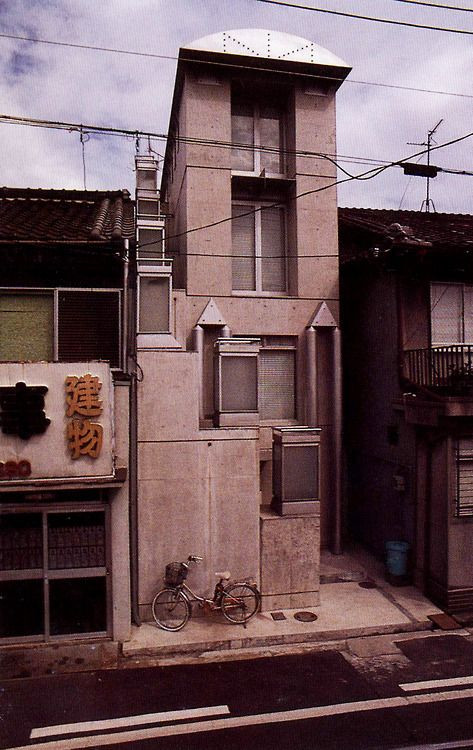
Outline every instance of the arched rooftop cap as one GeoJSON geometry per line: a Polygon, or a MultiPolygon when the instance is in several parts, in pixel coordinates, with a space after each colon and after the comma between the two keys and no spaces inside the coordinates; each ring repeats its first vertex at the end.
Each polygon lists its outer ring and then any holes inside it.
{"type": "Polygon", "coordinates": [[[214,53],[255,57],[277,60],[283,60],[307,64],[313,64],[348,69],[349,65],[326,49],[307,39],[280,31],[250,28],[221,31],[198,39],[183,47],[186,50],[196,50],[214,53]]]}

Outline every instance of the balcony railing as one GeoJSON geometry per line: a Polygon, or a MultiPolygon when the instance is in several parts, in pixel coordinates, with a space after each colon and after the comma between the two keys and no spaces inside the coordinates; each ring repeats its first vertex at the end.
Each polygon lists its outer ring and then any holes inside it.
{"type": "Polygon", "coordinates": [[[468,395],[473,394],[473,344],[456,344],[404,351],[403,370],[403,377],[415,386],[437,389],[447,394],[458,395],[468,395]]]}

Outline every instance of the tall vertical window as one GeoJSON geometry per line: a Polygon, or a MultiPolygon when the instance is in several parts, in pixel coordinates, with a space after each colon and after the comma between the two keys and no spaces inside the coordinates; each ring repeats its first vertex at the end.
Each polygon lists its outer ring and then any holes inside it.
{"type": "Polygon", "coordinates": [[[280,206],[267,206],[259,202],[234,203],[232,209],[232,286],[233,290],[268,292],[285,292],[287,288],[285,209],[280,206]]]}
{"type": "Polygon", "coordinates": [[[273,104],[266,104],[233,97],[231,114],[232,128],[232,169],[239,171],[255,172],[260,174],[263,169],[269,174],[282,174],[284,170],[283,149],[284,149],[283,116],[281,109],[273,104]]]}
{"type": "Polygon", "coordinates": [[[431,338],[433,344],[473,343],[473,285],[467,285],[452,283],[432,283],[431,288],[431,338]]]}

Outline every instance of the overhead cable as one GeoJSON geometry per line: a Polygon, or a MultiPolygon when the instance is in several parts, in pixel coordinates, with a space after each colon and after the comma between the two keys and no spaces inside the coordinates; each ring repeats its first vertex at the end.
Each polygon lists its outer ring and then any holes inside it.
{"type": "Polygon", "coordinates": [[[427,30],[464,35],[468,35],[473,36],[473,30],[444,27],[398,20],[358,14],[330,9],[324,9],[297,3],[286,2],[283,0],[255,0],[258,2],[299,10],[305,10],[320,13],[384,24],[427,30]]]}
{"type": "MultiPolygon", "coordinates": [[[[280,74],[306,78],[334,83],[348,83],[366,86],[373,86],[438,95],[465,98],[473,98],[472,94],[408,86],[400,84],[392,84],[341,77],[322,75],[313,73],[288,71],[287,69],[272,69],[272,72],[280,74]]],[[[154,53],[129,50],[121,48],[113,48],[43,39],[19,35],[0,33],[0,38],[7,38],[22,41],[89,50],[143,57],[174,61],[178,61],[179,57],[154,53]]],[[[224,62],[206,60],[206,61],[186,57],[186,62],[204,64],[208,66],[214,66],[245,70],[260,71],[261,69],[254,66],[224,62]]]]}

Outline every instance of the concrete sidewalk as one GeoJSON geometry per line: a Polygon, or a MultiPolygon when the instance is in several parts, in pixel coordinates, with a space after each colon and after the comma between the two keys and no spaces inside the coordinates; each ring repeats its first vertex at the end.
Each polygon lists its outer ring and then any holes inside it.
{"type": "Polygon", "coordinates": [[[428,616],[441,611],[412,586],[392,586],[384,579],[384,565],[361,550],[357,549],[338,556],[323,552],[321,563],[321,604],[317,607],[278,611],[277,616],[282,619],[274,619],[271,612],[259,613],[244,626],[228,624],[219,612],[203,615],[196,607],[196,614],[181,631],[173,633],[159,629],[155,624],[147,623],[133,629],[132,639],[122,645],[122,657],[136,664],[144,657],[160,661],[172,658],[209,655],[216,652],[267,648],[275,645],[313,644],[371,635],[428,630],[433,628],[428,616]],[[317,615],[313,622],[300,621],[294,617],[300,611],[317,615]]]}
{"type": "Polygon", "coordinates": [[[358,548],[337,556],[323,552],[321,563],[321,604],[317,607],[281,611],[284,618],[275,620],[270,612],[258,614],[245,627],[228,623],[219,612],[205,616],[196,608],[200,616],[194,616],[180,632],[172,633],[161,630],[152,622],[133,628],[131,640],[122,644],[105,640],[93,640],[44,644],[28,644],[23,647],[7,646],[0,648],[0,679],[11,679],[95,670],[246,658],[313,649],[347,649],[347,642],[354,644],[368,636],[429,631],[434,627],[427,616],[442,612],[412,586],[395,587],[386,582],[383,564],[358,548]],[[314,613],[318,618],[311,622],[298,621],[294,615],[300,611],[314,613]]]}

